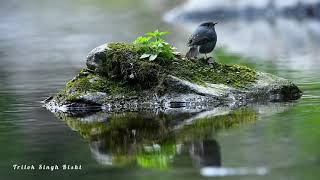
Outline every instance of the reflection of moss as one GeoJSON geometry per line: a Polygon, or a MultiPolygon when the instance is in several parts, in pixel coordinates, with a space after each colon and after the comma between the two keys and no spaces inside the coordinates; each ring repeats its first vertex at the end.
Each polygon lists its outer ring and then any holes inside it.
{"type": "Polygon", "coordinates": [[[107,136],[112,139],[111,143],[114,142],[120,142],[131,141],[132,137],[132,130],[136,131],[135,139],[146,143],[155,142],[155,140],[160,139],[168,133],[169,133],[169,129],[168,124],[163,117],[159,116],[129,112],[130,113],[112,114],[106,116],[107,122],[84,122],[79,120],[75,117],[65,115],[60,112],[59,117],[65,121],[72,129],[77,131],[85,138],[89,138],[102,137],[107,136]]]}
{"type": "Polygon", "coordinates": [[[117,166],[121,166],[133,164],[136,158],[134,155],[124,154],[113,154],[112,159],[112,165],[117,166]]]}
{"type": "Polygon", "coordinates": [[[67,124],[70,128],[78,132],[83,138],[88,139],[88,138],[102,134],[108,130],[104,124],[99,122],[89,123],[82,122],[72,117],[64,116],[60,116],[67,124]]]}
{"type": "Polygon", "coordinates": [[[219,130],[223,129],[227,129],[235,127],[245,123],[255,122],[257,118],[255,112],[250,109],[246,108],[242,108],[237,110],[233,111],[229,114],[225,115],[211,117],[207,117],[198,119],[193,123],[191,125],[187,125],[183,127],[180,131],[176,132],[176,137],[177,135],[178,139],[185,140],[189,141],[187,140],[202,138],[207,138],[211,136],[213,132],[217,132],[219,130]]]}
{"type": "Polygon", "coordinates": [[[170,159],[175,156],[176,151],[176,147],[175,143],[164,143],[166,144],[161,144],[159,147],[159,149],[154,149],[150,151],[143,150],[143,151],[138,154],[137,155],[137,161],[138,165],[144,168],[149,168],[166,169],[169,167],[170,159]]]}
{"type": "Polygon", "coordinates": [[[131,164],[135,161],[140,167],[147,168],[167,169],[170,165],[170,161],[176,154],[176,142],[189,142],[196,139],[197,140],[211,138],[218,130],[231,128],[243,123],[252,122],[256,120],[256,113],[247,108],[242,108],[225,115],[195,119],[192,124],[183,126],[177,130],[175,125],[185,122],[180,119],[174,117],[180,117],[189,118],[184,115],[167,115],[163,114],[157,115],[150,113],[133,113],[135,112],[116,114],[109,114],[105,116],[106,122],[93,122],[89,123],[83,122],[75,117],[71,117],[60,114],[60,117],[74,130],[78,131],[81,136],[86,139],[93,142],[98,142],[103,147],[101,149],[112,156],[112,164],[121,166],[131,164]]]}

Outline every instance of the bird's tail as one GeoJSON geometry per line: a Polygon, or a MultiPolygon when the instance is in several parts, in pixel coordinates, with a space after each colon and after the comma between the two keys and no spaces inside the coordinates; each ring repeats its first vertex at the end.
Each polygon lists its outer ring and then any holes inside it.
{"type": "Polygon", "coordinates": [[[198,48],[197,46],[192,46],[186,54],[186,58],[191,59],[193,59],[197,57],[199,53],[198,48]]]}

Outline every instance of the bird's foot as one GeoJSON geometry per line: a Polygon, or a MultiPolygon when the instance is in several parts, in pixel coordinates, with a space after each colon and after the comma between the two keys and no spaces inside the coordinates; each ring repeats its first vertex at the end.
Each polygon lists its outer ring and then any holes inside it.
{"type": "Polygon", "coordinates": [[[197,60],[197,57],[190,57],[186,59],[194,62],[198,61],[197,60]]]}
{"type": "Polygon", "coordinates": [[[216,61],[211,57],[209,57],[208,59],[207,57],[207,62],[210,67],[212,68],[213,67],[213,63],[216,61]]]}

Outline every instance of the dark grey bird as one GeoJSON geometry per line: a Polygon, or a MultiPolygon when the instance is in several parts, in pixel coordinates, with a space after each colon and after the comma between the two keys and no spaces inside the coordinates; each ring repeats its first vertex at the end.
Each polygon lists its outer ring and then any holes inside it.
{"type": "Polygon", "coordinates": [[[216,45],[217,41],[217,35],[215,30],[215,26],[218,22],[205,22],[201,24],[200,24],[194,32],[190,37],[188,41],[188,45],[191,49],[187,52],[186,56],[188,59],[192,58],[196,58],[199,53],[204,54],[207,59],[207,54],[213,51],[216,45]]]}

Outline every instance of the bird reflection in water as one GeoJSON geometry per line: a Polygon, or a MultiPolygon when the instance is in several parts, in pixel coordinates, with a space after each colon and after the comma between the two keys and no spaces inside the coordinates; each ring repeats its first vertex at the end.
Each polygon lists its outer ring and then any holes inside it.
{"type": "Polygon", "coordinates": [[[192,143],[189,150],[190,154],[191,157],[195,166],[199,168],[210,166],[213,167],[220,167],[221,165],[221,157],[220,146],[216,140],[212,139],[213,140],[204,140],[192,142],[192,143]]]}

